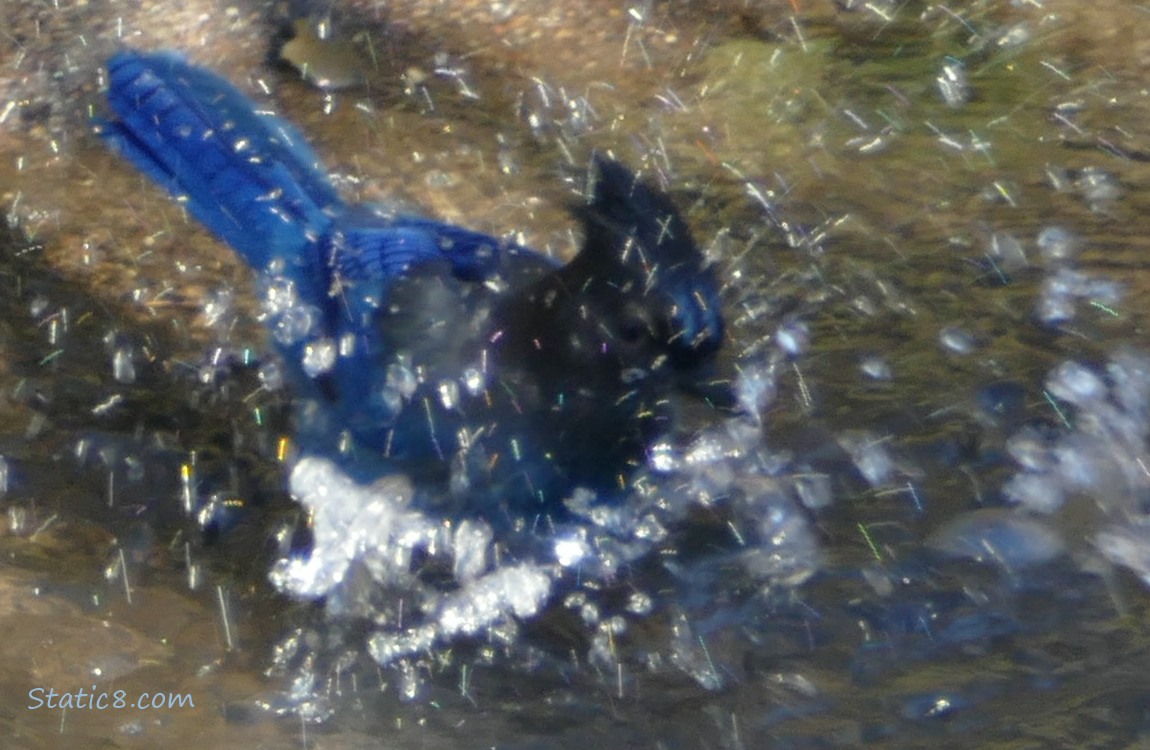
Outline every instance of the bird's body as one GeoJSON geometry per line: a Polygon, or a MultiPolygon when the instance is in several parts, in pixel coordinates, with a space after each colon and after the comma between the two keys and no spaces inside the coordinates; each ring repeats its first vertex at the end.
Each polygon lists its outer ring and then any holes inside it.
{"type": "Polygon", "coordinates": [[[259,271],[267,323],[286,364],[297,405],[298,442],[304,452],[332,457],[361,482],[399,470],[414,476],[450,513],[477,513],[493,520],[560,512],[560,501],[580,485],[607,497],[624,485],[651,441],[670,429],[672,394],[696,387],[724,336],[716,281],[671,202],[614,161],[597,157],[592,200],[578,211],[587,235],[580,253],[566,265],[513,243],[421,217],[388,214],[372,207],[345,205],[323,172],[319,160],[295,128],[281,118],[261,113],[229,83],[173,54],[124,51],[110,59],[108,98],[114,118],[98,123],[100,135],[146,174],[184,202],[190,212],[259,271]]]}

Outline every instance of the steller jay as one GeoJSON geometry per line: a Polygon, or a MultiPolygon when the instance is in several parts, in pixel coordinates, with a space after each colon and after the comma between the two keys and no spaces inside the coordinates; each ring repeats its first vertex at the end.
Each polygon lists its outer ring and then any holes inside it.
{"type": "Polygon", "coordinates": [[[96,121],[95,129],[109,145],[169,192],[259,273],[266,321],[283,358],[295,401],[296,438],[302,452],[334,458],[358,482],[401,470],[415,479],[423,507],[500,522],[544,514],[563,516],[562,500],[578,486],[593,490],[602,502],[619,496],[653,440],[672,431],[677,392],[730,404],[726,383],[713,377],[713,359],[725,334],[716,279],[669,198],[608,157],[594,157],[591,198],[575,210],[586,235],[580,252],[566,265],[508,241],[429,219],[341,201],[314,151],[291,123],[262,111],[225,80],[173,53],[122,51],[108,60],[110,119],[96,121]]]}

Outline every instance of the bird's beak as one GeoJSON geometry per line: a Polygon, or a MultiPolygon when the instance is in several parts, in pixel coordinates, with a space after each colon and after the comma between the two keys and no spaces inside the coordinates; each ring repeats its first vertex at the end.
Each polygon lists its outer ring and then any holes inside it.
{"type": "Polygon", "coordinates": [[[741,410],[733,389],[734,379],[720,370],[714,359],[709,359],[686,368],[676,369],[675,384],[678,389],[687,394],[703,401],[715,409],[733,414],[741,410]]]}

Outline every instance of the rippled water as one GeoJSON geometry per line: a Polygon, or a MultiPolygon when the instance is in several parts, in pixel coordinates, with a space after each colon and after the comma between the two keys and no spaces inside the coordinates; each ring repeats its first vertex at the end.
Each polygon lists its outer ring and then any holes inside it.
{"type": "MultiPolygon", "coordinates": [[[[751,11],[739,4],[344,3],[333,12],[333,29],[356,53],[306,59],[327,78],[367,84],[326,94],[263,60],[273,33],[261,7],[151,4],[9,4],[11,36],[0,46],[0,194],[18,226],[1,244],[0,483],[8,520],[3,546],[2,728],[11,747],[178,747],[208,743],[278,747],[567,747],[598,743],[691,747],[971,744],[1077,748],[1138,746],[1150,729],[1144,547],[1146,380],[1137,356],[1146,329],[1149,13],[1134,3],[772,3],[751,11]],[[653,455],[652,494],[669,532],[608,576],[599,568],[560,574],[544,612],[467,637],[445,637],[414,657],[378,669],[369,656],[373,627],[278,595],[266,577],[284,541],[274,534],[299,522],[277,454],[286,428],[284,396],[269,379],[253,290],[239,264],[125,165],[104,153],[85,128],[86,103],[98,106],[98,65],[117,43],[184,48],[301,124],[354,198],[406,200],[436,215],[567,255],[576,244],[563,208],[590,148],[609,149],[667,186],[722,272],[732,336],[724,364],[764,383],[762,426],[690,414],[699,456],[720,443],[738,454],[661,473],[653,455]],[[190,692],[194,710],[28,710],[29,689],[190,692]],[[252,509],[234,531],[203,535],[180,506],[186,486],[223,504],[237,499],[252,509]]],[[[452,591],[457,573],[430,564],[417,585],[452,591]]],[[[379,611],[404,611],[393,597],[379,611]]]]}

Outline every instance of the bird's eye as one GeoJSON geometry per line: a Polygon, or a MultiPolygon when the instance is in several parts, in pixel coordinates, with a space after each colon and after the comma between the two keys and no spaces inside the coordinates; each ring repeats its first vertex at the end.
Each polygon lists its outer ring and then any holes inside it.
{"type": "Polygon", "coordinates": [[[628,304],[621,315],[618,331],[620,339],[627,343],[635,343],[646,337],[650,336],[652,332],[648,314],[644,308],[635,304],[628,304]]]}
{"type": "Polygon", "coordinates": [[[633,343],[637,341],[643,336],[644,330],[640,321],[634,320],[629,320],[624,322],[620,330],[620,337],[624,342],[633,343]]]}

